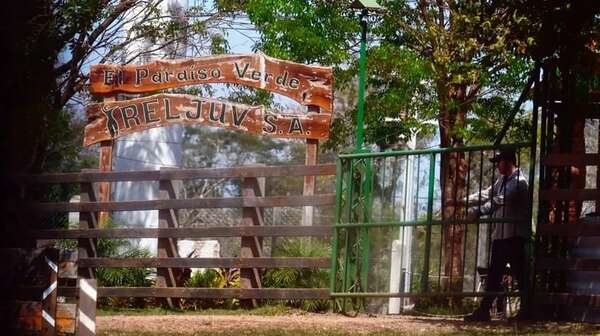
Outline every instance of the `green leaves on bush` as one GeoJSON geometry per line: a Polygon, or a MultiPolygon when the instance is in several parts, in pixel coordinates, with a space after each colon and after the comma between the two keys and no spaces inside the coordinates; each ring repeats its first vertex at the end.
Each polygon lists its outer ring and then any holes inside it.
{"type": "Polygon", "coordinates": [[[185,283],[185,287],[210,288],[239,288],[240,280],[239,269],[229,269],[221,268],[219,269],[207,269],[203,271],[195,272],[185,283]]]}
{"type": "MultiPolygon", "coordinates": [[[[97,281],[98,287],[152,287],[154,284],[151,269],[147,268],[111,268],[99,267],[95,269],[95,274],[97,281]]],[[[96,250],[99,257],[134,258],[146,258],[152,256],[150,252],[146,249],[141,248],[133,241],[129,239],[97,239],[96,250]]],[[[109,297],[99,299],[100,306],[109,306],[115,308],[139,308],[146,307],[151,300],[142,298],[109,297]]],[[[122,226],[109,220],[102,228],[111,228],[120,227],[122,226]]]]}
{"type": "MultiPolygon", "coordinates": [[[[263,277],[262,283],[263,287],[272,288],[321,288],[328,287],[329,281],[329,272],[321,269],[309,269],[305,268],[301,269],[291,268],[278,268],[268,270],[263,277]]],[[[328,256],[330,252],[329,246],[321,241],[308,238],[298,238],[296,239],[286,239],[274,249],[273,256],[286,257],[319,257],[328,256]]],[[[331,306],[331,300],[287,300],[286,304],[292,307],[302,309],[311,312],[323,312],[329,310],[331,306]]]]}
{"type": "MultiPolygon", "coordinates": [[[[208,269],[196,272],[185,282],[185,287],[206,288],[239,288],[240,284],[240,276],[239,269],[230,269],[220,268],[218,269],[208,269]]],[[[183,310],[194,310],[212,308],[223,308],[227,309],[236,308],[239,306],[239,300],[235,299],[182,299],[180,306],[183,310]]]]}

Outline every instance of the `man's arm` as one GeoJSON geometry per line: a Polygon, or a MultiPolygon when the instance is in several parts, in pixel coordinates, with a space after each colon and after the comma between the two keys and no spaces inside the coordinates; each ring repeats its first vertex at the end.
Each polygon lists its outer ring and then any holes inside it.
{"type": "Polygon", "coordinates": [[[455,200],[453,199],[446,201],[446,206],[471,206],[486,202],[489,198],[490,194],[491,194],[492,186],[487,187],[489,188],[484,189],[479,192],[473,193],[467,196],[466,201],[463,199],[455,200]]]}
{"type": "Polygon", "coordinates": [[[489,186],[488,188],[481,190],[481,192],[472,193],[467,197],[468,201],[467,206],[471,206],[476,205],[487,202],[489,200],[493,186],[489,186]]]}
{"type": "Polygon", "coordinates": [[[508,184],[502,193],[495,195],[487,201],[481,205],[480,209],[475,209],[477,216],[488,215],[492,214],[499,208],[508,204],[506,203],[509,202],[514,204],[516,203],[523,202],[527,199],[528,193],[528,185],[526,180],[522,179],[518,179],[515,185],[508,186],[508,184]]]}

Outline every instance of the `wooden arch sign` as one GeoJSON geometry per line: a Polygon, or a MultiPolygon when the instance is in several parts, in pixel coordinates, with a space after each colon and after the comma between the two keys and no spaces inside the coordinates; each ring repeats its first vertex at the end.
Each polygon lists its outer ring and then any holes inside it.
{"type": "MultiPolygon", "coordinates": [[[[163,60],[141,65],[118,65],[104,64],[92,65],[90,73],[90,93],[105,97],[104,102],[89,105],[86,111],[88,122],[85,128],[84,146],[100,143],[100,170],[109,172],[112,167],[112,139],[147,129],[175,124],[204,124],[275,137],[306,138],[306,164],[312,165],[317,163],[318,140],[328,138],[333,108],[333,72],[331,67],[311,66],[277,59],[259,54],[218,55],[182,60],[163,60]],[[285,114],[268,111],[262,106],[252,106],[187,95],[161,94],[116,102],[114,98],[117,93],[146,93],[188,85],[226,83],[239,84],[284,95],[309,108],[307,113],[285,114]]],[[[313,194],[315,187],[314,176],[306,176],[304,186],[304,194],[313,194]]],[[[99,200],[104,201],[109,199],[110,187],[109,183],[102,183],[99,188],[99,200]]],[[[307,207],[304,222],[312,222],[312,210],[307,207]]],[[[107,214],[101,213],[101,218],[107,218],[107,214]]]]}

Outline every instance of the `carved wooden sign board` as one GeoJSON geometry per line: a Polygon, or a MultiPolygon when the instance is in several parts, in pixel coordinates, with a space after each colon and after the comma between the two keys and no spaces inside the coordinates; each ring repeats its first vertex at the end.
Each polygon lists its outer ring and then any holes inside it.
{"type": "Polygon", "coordinates": [[[267,110],[262,106],[253,106],[188,95],[176,94],[160,94],[124,101],[117,101],[88,105],[86,113],[88,118],[88,124],[85,129],[84,138],[84,145],[86,146],[103,141],[109,140],[151,128],[179,124],[189,125],[202,124],[275,137],[324,139],[328,137],[331,114],[326,113],[288,114],[275,113],[267,110]]]}
{"type": "Polygon", "coordinates": [[[113,95],[117,93],[144,93],[194,84],[231,83],[262,89],[287,96],[301,104],[318,106],[324,113],[284,114],[270,112],[261,106],[251,106],[186,95],[162,94],[124,101],[90,104],[87,109],[88,124],[85,129],[84,145],[89,145],[147,129],[175,124],[203,124],[277,137],[316,139],[326,139],[329,135],[333,99],[332,86],[333,76],[331,67],[311,66],[271,58],[261,54],[211,56],[186,60],[158,61],[143,65],[115,65],[101,64],[92,66],[90,74],[90,92],[97,95],[113,95]]]}

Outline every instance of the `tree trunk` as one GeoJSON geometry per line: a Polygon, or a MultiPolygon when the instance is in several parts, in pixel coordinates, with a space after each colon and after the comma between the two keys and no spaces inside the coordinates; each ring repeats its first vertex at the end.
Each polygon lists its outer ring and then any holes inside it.
{"type": "MultiPolygon", "coordinates": [[[[464,199],[466,191],[466,183],[467,163],[463,152],[454,152],[442,155],[441,160],[442,220],[464,219],[465,207],[444,206],[450,200],[459,200],[464,199]]],[[[449,224],[442,227],[442,267],[443,291],[462,292],[463,279],[464,251],[464,234],[466,229],[464,224],[449,224]]],[[[467,108],[464,103],[465,93],[465,86],[458,86],[451,89],[448,98],[440,98],[440,108],[442,112],[440,120],[440,130],[441,146],[445,148],[453,148],[465,146],[461,135],[456,130],[465,126],[465,120],[467,108]],[[450,100],[458,102],[457,107],[447,110],[445,102],[450,100]]],[[[461,300],[450,298],[450,306],[460,305],[461,300]]]]}

